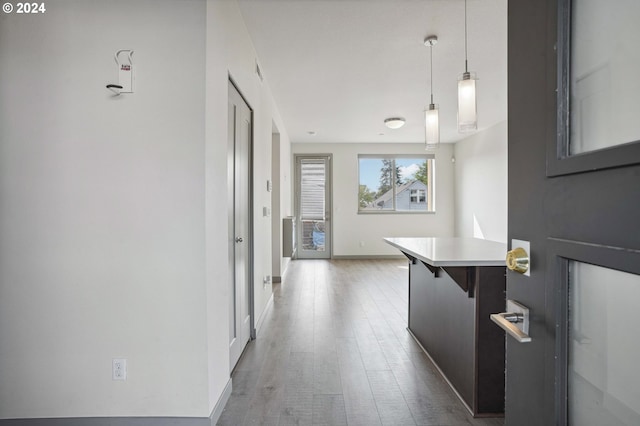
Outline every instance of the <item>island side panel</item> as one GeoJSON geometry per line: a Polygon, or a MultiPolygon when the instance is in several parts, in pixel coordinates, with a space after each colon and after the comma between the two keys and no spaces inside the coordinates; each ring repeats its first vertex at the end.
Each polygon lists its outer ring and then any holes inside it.
{"type": "Polygon", "coordinates": [[[474,411],[474,389],[475,385],[474,374],[476,299],[468,297],[467,293],[462,290],[448,274],[440,270],[437,278],[420,261],[410,265],[409,328],[468,406],[474,411]]]}
{"type": "Polygon", "coordinates": [[[479,413],[492,414],[499,414],[504,412],[505,385],[505,333],[490,320],[490,314],[505,311],[506,267],[478,267],[476,271],[476,285],[477,313],[476,323],[477,359],[476,396],[477,402],[476,406],[479,413]]]}

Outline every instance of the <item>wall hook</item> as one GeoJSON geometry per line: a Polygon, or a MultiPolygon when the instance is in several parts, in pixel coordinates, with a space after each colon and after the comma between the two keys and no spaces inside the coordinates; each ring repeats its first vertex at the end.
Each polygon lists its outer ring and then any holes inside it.
{"type": "Polygon", "coordinates": [[[124,93],[133,93],[134,75],[134,69],[132,57],[134,50],[123,49],[115,52],[114,59],[118,67],[118,75],[119,79],[118,84],[108,84],[106,87],[117,95],[124,93]]]}
{"type": "Polygon", "coordinates": [[[107,87],[106,88],[110,90],[117,96],[118,96],[122,93],[120,91],[123,87],[120,85],[113,84],[109,84],[105,86],[107,87]]]}

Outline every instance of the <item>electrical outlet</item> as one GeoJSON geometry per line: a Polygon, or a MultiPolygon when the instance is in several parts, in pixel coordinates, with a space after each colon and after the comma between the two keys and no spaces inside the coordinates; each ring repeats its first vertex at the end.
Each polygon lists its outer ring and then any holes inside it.
{"type": "Polygon", "coordinates": [[[125,381],[127,376],[127,359],[119,358],[114,358],[112,361],[112,380],[118,380],[125,381]]]}

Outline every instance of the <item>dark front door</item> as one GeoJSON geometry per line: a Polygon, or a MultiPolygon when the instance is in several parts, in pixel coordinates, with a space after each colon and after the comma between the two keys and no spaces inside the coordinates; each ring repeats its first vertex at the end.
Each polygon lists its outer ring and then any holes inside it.
{"type": "Polygon", "coordinates": [[[640,65],[640,3],[636,0],[522,0],[509,2],[508,23],[509,153],[508,238],[530,242],[530,276],[507,271],[507,298],[530,308],[529,342],[521,343],[508,335],[506,343],[506,424],[516,426],[539,425],[640,425],[640,339],[635,312],[640,303],[640,143],[640,79],[636,76],[640,65]]]}

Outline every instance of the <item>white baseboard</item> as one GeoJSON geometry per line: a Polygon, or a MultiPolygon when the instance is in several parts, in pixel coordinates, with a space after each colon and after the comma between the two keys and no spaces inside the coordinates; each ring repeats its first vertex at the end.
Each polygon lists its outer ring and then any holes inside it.
{"type": "Polygon", "coordinates": [[[387,260],[406,259],[406,257],[402,255],[334,255],[331,259],[338,260],[387,260]]]}
{"type": "Polygon", "coordinates": [[[269,300],[265,308],[256,323],[255,329],[256,331],[256,335],[259,333],[262,326],[266,317],[273,305],[274,297],[273,291],[269,300]]]}
{"type": "Polygon", "coordinates": [[[231,395],[232,391],[232,379],[230,378],[227,383],[210,416],[211,426],[215,426],[220,418],[225,407],[231,395]]]}

